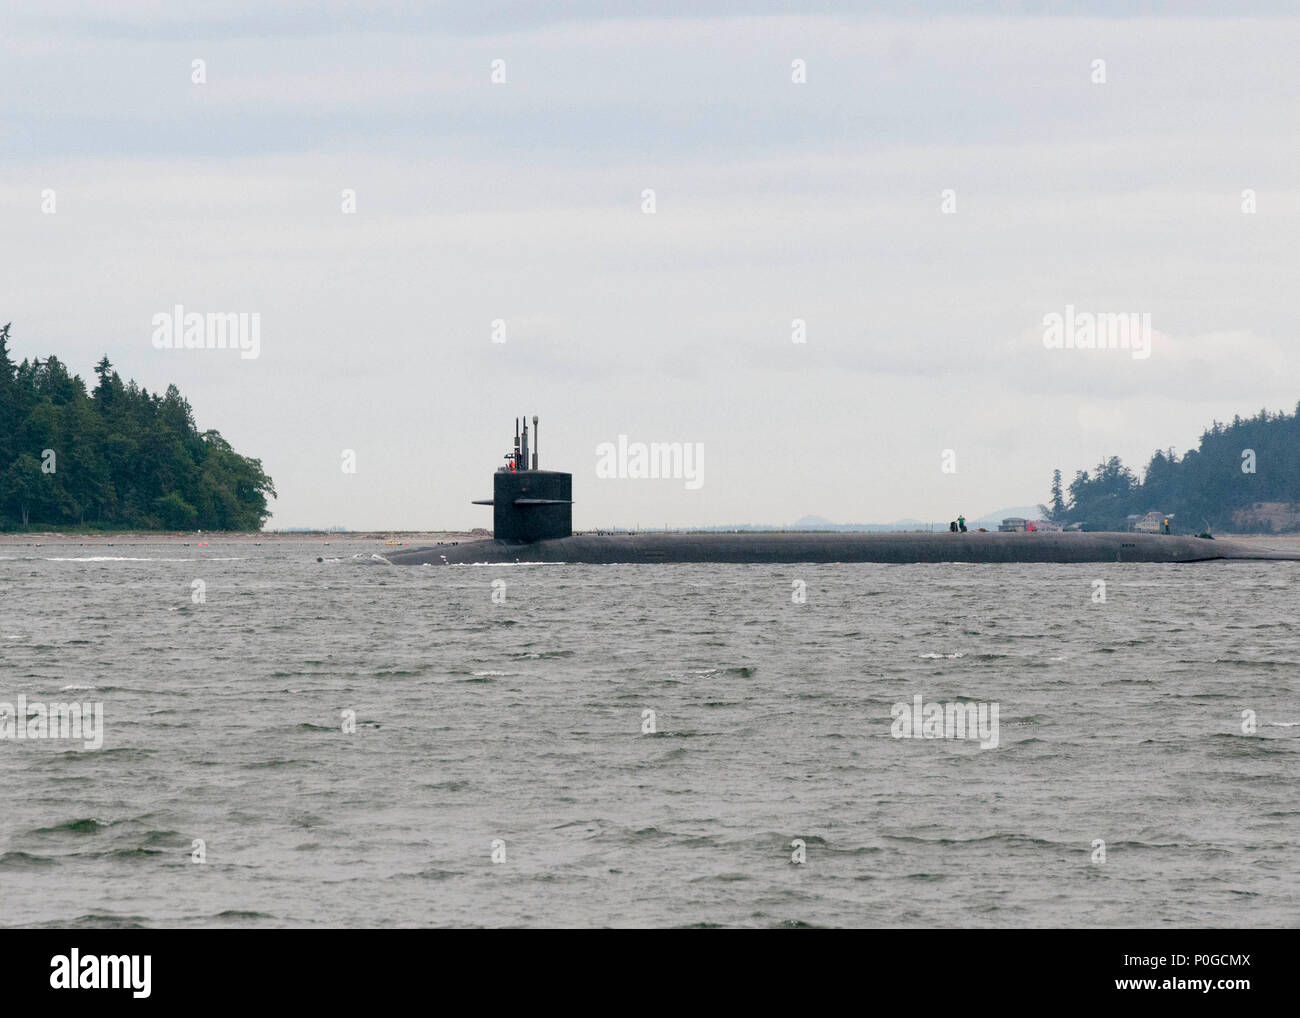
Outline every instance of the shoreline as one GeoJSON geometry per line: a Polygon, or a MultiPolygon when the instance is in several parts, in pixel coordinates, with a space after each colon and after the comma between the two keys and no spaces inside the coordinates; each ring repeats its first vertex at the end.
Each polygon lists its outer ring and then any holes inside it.
{"type": "Polygon", "coordinates": [[[487,533],[474,534],[460,531],[394,531],[281,533],[277,532],[220,532],[202,533],[123,531],[81,533],[49,532],[0,533],[0,546],[12,546],[50,544],[78,545],[95,544],[172,544],[193,546],[201,544],[235,543],[346,542],[402,542],[459,540],[466,541],[491,536],[487,533]]]}
{"type": "MultiPolygon", "coordinates": [[[[78,533],[50,532],[0,533],[0,547],[149,545],[208,546],[227,544],[307,544],[327,546],[333,544],[374,544],[380,547],[399,545],[412,548],[440,543],[477,541],[491,538],[490,532],[401,530],[395,531],[319,532],[286,533],[282,532],[225,532],[199,533],[135,531],[78,533]]],[[[1221,539],[1300,551],[1300,534],[1251,534],[1223,533],[1216,536],[1221,539]]],[[[795,533],[805,535],[831,533],[816,531],[768,531],[764,533],[795,533]]],[[[720,532],[680,530],[671,533],[690,534],[724,533],[720,532]]],[[[908,534],[912,531],[886,531],[877,533],[908,534]]]]}

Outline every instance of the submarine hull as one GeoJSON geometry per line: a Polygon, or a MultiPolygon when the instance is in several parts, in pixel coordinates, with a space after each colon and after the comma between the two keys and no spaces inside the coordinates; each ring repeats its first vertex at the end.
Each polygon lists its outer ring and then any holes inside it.
{"type": "Polygon", "coordinates": [[[802,533],[589,534],[526,542],[492,539],[407,549],[382,556],[382,560],[394,565],[523,563],[530,562],[587,564],[729,563],[733,564],[862,563],[908,564],[921,563],[1059,563],[1118,562],[1185,563],[1221,560],[1300,560],[1300,554],[1257,548],[1234,541],[1175,536],[1123,533],[802,533]]]}
{"type": "Polygon", "coordinates": [[[533,417],[534,454],[530,463],[528,418],[516,419],[514,449],[504,457],[508,464],[494,473],[493,498],[475,503],[494,507],[494,538],[401,550],[357,560],[403,565],[542,563],[605,564],[713,563],[728,564],[866,563],[1095,563],[1122,562],[1183,563],[1233,559],[1300,560],[1300,553],[1269,551],[1230,541],[1134,533],[1032,532],[919,533],[791,532],[608,534],[572,534],[572,474],[539,469],[536,451],[538,417],[533,417]]]}

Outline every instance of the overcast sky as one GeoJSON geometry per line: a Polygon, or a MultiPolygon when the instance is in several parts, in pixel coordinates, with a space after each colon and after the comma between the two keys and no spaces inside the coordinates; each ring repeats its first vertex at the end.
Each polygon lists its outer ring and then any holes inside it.
{"type": "Polygon", "coordinates": [[[1041,11],[1125,12],[1133,3],[803,4],[795,16],[760,2],[657,3],[643,16],[610,17],[597,2],[479,4],[55,3],[0,5],[0,323],[12,320],[14,357],[56,355],[85,378],[101,354],[152,391],[176,382],[203,428],[218,428],[239,452],[260,458],[280,492],[270,527],[433,528],[489,526],[491,478],[521,413],[542,417],[541,466],[574,472],[575,526],[786,523],[811,512],[838,521],[941,520],[1046,500],[1053,467],[1071,475],[1112,454],[1139,468],[1156,447],[1189,448],[1212,419],[1297,406],[1300,370],[1299,19],[1281,2],[1213,18],[1162,15],[1042,16],[1041,11]],[[179,304],[192,311],[260,313],[261,353],[154,348],[152,317],[179,304]],[[627,440],[703,444],[703,482],[596,478],[597,445],[627,440]],[[1044,315],[1078,311],[1150,314],[1152,352],[1046,349],[1044,315]],[[794,319],[806,322],[806,343],[791,342],[794,319]],[[356,213],[342,212],[344,189],[356,192],[356,213]],[[343,450],[355,451],[356,473],[341,470],[343,450]],[[492,342],[492,321],[505,321],[505,343],[492,342]]]}

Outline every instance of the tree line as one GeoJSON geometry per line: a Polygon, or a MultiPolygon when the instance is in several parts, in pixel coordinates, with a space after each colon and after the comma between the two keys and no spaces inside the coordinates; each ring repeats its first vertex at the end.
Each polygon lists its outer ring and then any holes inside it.
{"type": "Polygon", "coordinates": [[[1124,530],[1127,516],[1155,511],[1175,516],[1179,531],[1234,530],[1234,514],[1255,504],[1269,502],[1300,504],[1300,403],[1293,414],[1263,410],[1253,418],[1235,417],[1229,425],[1216,421],[1201,436],[1198,447],[1179,457],[1173,449],[1155,451],[1141,477],[1114,456],[1102,461],[1091,471],[1078,471],[1066,489],[1060,469],[1054,473],[1049,504],[1042,507],[1048,519],[1064,523],[1079,523],[1089,530],[1124,530]]]}
{"type": "Polygon", "coordinates": [[[93,391],[54,356],[14,364],[9,352],[10,324],[0,328],[0,530],[51,528],[210,530],[258,530],[270,514],[266,498],[276,493],[259,460],[238,455],[216,429],[198,432],[190,406],[173,384],[162,395],[150,393],[133,380],[124,383],[105,355],[96,366],[93,391]]]}

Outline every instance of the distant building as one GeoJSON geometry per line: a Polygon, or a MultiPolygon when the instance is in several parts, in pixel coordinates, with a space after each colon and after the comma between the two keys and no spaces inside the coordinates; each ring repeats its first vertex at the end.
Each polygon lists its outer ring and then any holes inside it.
{"type": "Polygon", "coordinates": [[[1132,516],[1128,517],[1130,524],[1130,530],[1141,533],[1162,533],[1165,515],[1157,511],[1151,511],[1138,518],[1132,516]]]}
{"type": "Polygon", "coordinates": [[[997,529],[1001,532],[1015,532],[1038,531],[1061,532],[1064,528],[1063,524],[1042,520],[1031,520],[1019,517],[1010,517],[1004,519],[997,529]]]}

